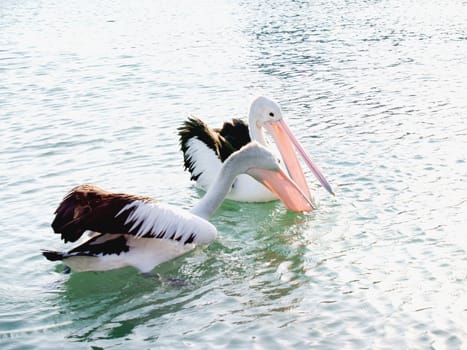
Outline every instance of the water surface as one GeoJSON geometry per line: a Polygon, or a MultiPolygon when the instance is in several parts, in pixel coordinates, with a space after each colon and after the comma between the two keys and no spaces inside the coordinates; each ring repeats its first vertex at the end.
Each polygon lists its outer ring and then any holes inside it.
{"type": "Polygon", "coordinates": [[[0,261],[0,348],[5,349],[68,347],[88,349],[149,348],[188,348],[455,349],[467,347],[467,266],[465,228],[467,224],[467,129],[465,125],[467,80],[467,7],[464,1],[399,1],[207,1],[6,1],[0,3],[0,204],[0,261]],[[307,173],[320,200],[318,211],[306,214],[290,213],[279,203],[251,204],[226,201],[212,220],[219,230],[217,242],[155,268],[161,279],[143,277],[131,268],[102,273],[63,273],[63,266],[44,260],[39,249],[67,249],[50,228],[54,210],[65,193],[75,185],[90,182],[113,191],[145,194],[188,209],[203,195],[194,188],[183,168],[175,129],[192,113],[217,126],[229,117],[245,117],[251,97],[264,93],[280,102],[288,123],[336,188],[336,198],[326,194],[307,173]]]}

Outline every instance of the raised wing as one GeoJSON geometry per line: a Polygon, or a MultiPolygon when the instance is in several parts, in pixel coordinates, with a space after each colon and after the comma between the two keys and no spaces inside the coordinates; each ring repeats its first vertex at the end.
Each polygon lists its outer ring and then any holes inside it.
{"type": "Polygon", "coordinates": [[[183,153],[185,169],[189,170],[191,174],[191,179],[197,181],[200,186],[207,189],[215,178],[222,165],[222,162],[230,156],[234,152],[250,141],[249,133],[247,124],[241,120],[237,119],[224,123],[223,128],[210,128],[202,121],[195,117],[189,117],[178,130],[179,134],[181,149],[183,153]]]}
{"type": "Polygon", "coordinates": [[[230,144],[235,152],[251,141],[249,134],[248,124],[242,120],[234,118],[229,122],[224,122],[222,129],[215,129],[221,136],[225,138],[226,141],[230,143],[230,144]]]}

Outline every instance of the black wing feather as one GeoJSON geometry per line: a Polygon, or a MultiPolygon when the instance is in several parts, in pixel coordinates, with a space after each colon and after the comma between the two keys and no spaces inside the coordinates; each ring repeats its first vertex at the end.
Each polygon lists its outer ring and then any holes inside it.
{"type": "Polygon", "coordinates": [[[251,142],[251,137],[250,139],[248,124],[240,119],[232,119],[232,122],[225,122],[219,132],[233,148],[235,152],[240,149],[247,144],[251,142]]]}
{"type": "Polygon", "coordinates": [[[62,260],[74,256],[95,256],[115,254],[119,255],[123,252],[129,252],[129,247],[127,244],[127,239],[122,235],[99,234],[80,245],[67,252],[60,252],[47,250],[43,250],[42,253],[48,260],[53,261],[62,260]]]}

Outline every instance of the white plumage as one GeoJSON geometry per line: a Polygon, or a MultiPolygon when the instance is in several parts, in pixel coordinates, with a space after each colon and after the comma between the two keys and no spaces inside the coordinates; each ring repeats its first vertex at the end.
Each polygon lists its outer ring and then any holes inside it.
{"type": "Polygon", "coordinates": [[[229,191],[236,177],[243,173],[253,175],[257,181],[262,181],[282,199],[288,208],[298,211],[308,211],[312,209],[312,205],[294,182],[283,173],[274,157],[268,150],[256,143],[252,143],[233,154],[224,162],[216,178],[204,197],[188,212],[175,207],[160,203],[147,197],[107,192],[94,185],[82,185],[75,188],[65,197],[57,209],[52,226],[55,232],[60,234],[65,241],[75,242],[87,231],[92,231],[92,237],[83,243],[67,252],[43,251],[44,256],[51,261],[61,260],[75,271],[100,271],[132,266],[143,272],[149,272],[157,265],[181,255],[193,249],[196,244],[208,244],[216,238],[217,230],[208,220],[219,206],[229,191]]]}
{"type": "Polygon", "coordinates": [[[149,235],[162,239],[169,239],[181,242],[186,242],[191,237],[193,243],[207,244],[213,241],[217,235],[217,230],[214,225],[202,218],[192,214],[177,207],[157,202],[146,202],[137,200],[124,206],[117,214],[116,218],[126,211],[130,212],[124,224],[132,224],[130,231],[135,231],[134,236],[138,238],[149,235]]]}

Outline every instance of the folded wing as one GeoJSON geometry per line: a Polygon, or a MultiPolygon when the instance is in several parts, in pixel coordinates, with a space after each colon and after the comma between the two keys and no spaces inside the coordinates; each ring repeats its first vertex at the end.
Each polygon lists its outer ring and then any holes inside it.
{"type": "Polygon", "coordinates": [[[193,243],[208,243],[215,239],[217,232],[216,228],[209,222],[188,212],[175,207],[161,204],[149,197],[108,192],[94,185],[82,185],[73,189],[63,200],[57,209],[55,218],[52,224],[55,233],[59,233],[65,242],[76,242],[86,230],[108,234],[128,234],[137,237],[167,239],[178,241],[184,244],[193,243]]]}

